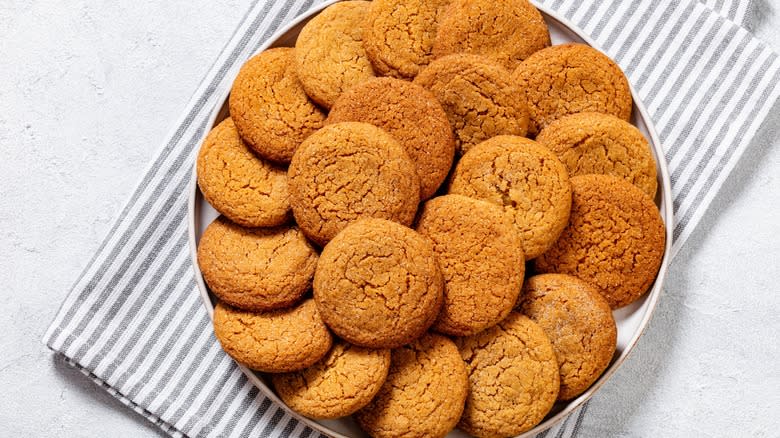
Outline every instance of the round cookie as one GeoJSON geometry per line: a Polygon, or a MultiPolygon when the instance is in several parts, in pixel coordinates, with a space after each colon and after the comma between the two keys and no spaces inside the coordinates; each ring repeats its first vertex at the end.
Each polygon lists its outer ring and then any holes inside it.
{"type": "Polygon", "coordinates": [[[375,70],[383,75],[404,79],[413,79],[433,58],[433,43],[439,19],[451,2],[451,0],[374,0],[371,5],[366,26],[364,30],[364,46],[375,70]]]}
{"type": "Polygon", "coordinates": [[[338,341],[326,356],[309,368],[298,372],[272,375],[271,380],[277,393],[290,408],[310,418],[327,419],[342,417],[350,415],[370,402],[380,389],[387,377],[391,361],[390,350],[362,348],[338,341]]]}
{"type": "Polygon", "coordinates": [[[248,227],[267,227],[279,225],[286,222],[290,217],[290,205],[286,170],[260,158],[242,141],[232,119],[228,118],[213,128],[206,138],[199,152],[197,160],[197,181],[204,198],[218,211],[237,224],[248,227]]]}
{"type": "Polygon", "coordinates": [[[222,301],[232,306],[251,311],[261,311],[287,307],[293,304],[309,289],[317,263],[318,256],[301,231],[294,227],[259,228],[251,229],[234,224],[220,216],[206,228],[198,245],[197,259],[204,279],[214,294],[222,301]]]}
{"type": "Polygon", "coordinates": [[[309,299],[294,308],[258,313],[246,311],[231,307],[220,302],[215,306],[213,323],[215,334],[225,352],[238,362],[254,370],[272,373],[290,372],[305,369],[320,360],[330,349],[332,342],[332,336],[320,318],[317,308],[313,300],[309,299]]]}
{"type": "Polygon", "coordinates": [[[490,203],[458,195],[447,195],[432,199],[425,203],[417,225],[417,231],[431,240],[444,280],[444,304],[432,329],[443,333],[456,336],[471,335],[494,325],[505,318],[514,306],[522,287],[525,263],[520,235],[502,209],[490,203]]]}
{"type": "Polygon", "coordinates": [[[473,146],[482,141],[498,135],[525,135],[529,124],[529,114],[521,92],[510,79],[510,72],[499,66],[491,64],[489,60],[475,55],[458,54],[444,57],[434,61],[415,78],[414,82],[432,91],[442,105],[454,132],[458,152],[465,153],[473,146]]]}
{"type": "Polygon", "coordinates": [[[363,46],[363,30],[368,14],[370,1],[344,1],[330,5],[305,25],[296,39],[295,50],[298,76],[309,97],[322,106],[329,108],[342,92],[363,81],[375,76],[371,63],[363,46]]]}
{"type": "Polygon", "coordinates": [[[551,341],[560,369],[560,390],[558,400],[570,400],[581,394],[597,380],[608,366],[616,350],[617,329],[609,304],[592,286],[577,278],[561,274],[542,274],[530,278],[525,282],[521,301],[518,307],[521,312],[540,325],[551,341]]]}
{"type": "Polygon", "coordinates": [[[420,183],[414,165],[400,144],[384,130],[366,123],[354,122],[344,122],[326,126],[309,137],[299,148],[293,158],[288,171],[288,179],[292,208],[297,223],[307,236],[319,244],[324,245],[349,223],[359,218],[370,217],[389,219],[407,225],[412,223],[420,199],[419,195],[420,183]]]}
{"type": "Polygon", "coordinates": [[[398,141],[415,164],[420,181],[420,197],[425,200],[434,194],[446,177],[452,164],[454,153],[454,138],[446,114],[434,96],[427,90],[410,82],[391,78],[375,78],[358,85],[343,93],[332,107],[327,120],[327,124],[349,121],[370,123],[385,130],[398,141]]]}
{"type": "Polygon", "coordinates": [[[501,437],[514,436],[529,430],[541,422],[553,406],[559,391],[559,370],[553,347],[541,327],[527,317],[513,311],[508,317],[496,326],[469,337],[456,339],[461,356],[466,363],[470,388],[463,414],[458,425],[464,431],[477,437],[501,437]]]}
{"type": "Polygon", "coordinates": [[[413,341],[429,328],[437,316],[443,301],[443,279],[430,242],[415,231],[391,221],[379,219],[362,219],[350,225],[337,235],[322,251],[314,279],[314,298],[324,321],[338,336],[353,344],[374,348],[395,348],[413,341]]]}
{"type": "Polygon", "coordinates": [[[551,149],[567,167],[570,176],[589,174],[608,174],[624,178],[644,191],[651,199],[655,197],[657,186],[657,178],[656,163],[647,140],[637,128],[629,123],[612,115],[590,112],[586,112],[565,116],[551,123],[537,135],[536,140],[551,149]]]}
{"type": "Polygon", "coordinates": [[[272,48],[253,57],[242,66],[232,86],[229,98],[229,111],[238,131],[245,142],[264,158],[288,164],[295,150],[305,138],[321,127],[326,116],[307,96],[296,74],[294,48],[272,48]]]}
{"type": "Polygon", "coordinates": [[[544,48],[551,44],[548,28],[540,12],[526,0],[454,0],[443,15],[439,24],[433,47],[434,57],[439,57],[456,53],[470,53],[485,56],[509,69],[514,69],[522,61],[535,52],[544,48]]]}
{"type": "Polygon", "coordinates": [[[533,259],[546,251],[556,240],[568,222],[571,203],[571,190],[566,168],[550,150],[535,141],[515,136],[498,136],[479,144],[462,157],[455,170],[450,183],[450,192],[488,201],[501,206],[520,232],[526,259],[533,259]]]}
{"type": "Polygon", "coordinates": [[[412,437],[441,438],[454,428],[463,411],[468,389],[468,379],[465,365],[452,341],[443,336],[434,334],[426,334],[412,344],[393,350],[390,371],[386,381],[373,401],[355,415],[356,422],[371,436],[377,438],[412,437]]]}
{"type": "Polygon", "coordinates": [[[638,188],[621,178],[607,175],[584,175],[571,178],[572,192],[572,204],[570,221],[557,242],[549,250],[535,261],[535,270],[540,273],[562,273],[575,276],[597,287],[613,309],[625,306],[635,301],[645,293],[656,277],[665,249],[665,228],[658,210],[653,201],[638,188]]]}
{"type": "Polygon", "coordinates": [[[569,114],[584,112],[597,112],[615,115],[624,120],[629,120],[632,109],[632,96],[627,79],[617,64],[605,55],[592,47],[581,44],[570,43],[550,47],[539,51],[530,56],[518,66],[512,75],[513,81],[523,93],[530,115],[529,133],[535,134],[557,119],[569,114]]]}

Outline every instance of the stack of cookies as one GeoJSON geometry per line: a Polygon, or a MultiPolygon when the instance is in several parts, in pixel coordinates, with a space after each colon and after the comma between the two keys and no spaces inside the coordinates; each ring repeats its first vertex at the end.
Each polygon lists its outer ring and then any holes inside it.
{"type": "Polygon", "coordinates": [[[229,97],[229,116],[210,131],[198,155],[197,180],[205,199],[222,214],[201,236],[197,259],[205,281],[219,300],[214,313],[214,330],[225,351],[239,363],[269,375],[276,392],[289,407],[308,417],[322,419],[352,416],[371,437],[443,437],[456,426],[477,437],[515,436],[542,422],[557,401],[574,400],[597,380],[614,357],[617,333],[612,311],[638,300],[653,283],[663,256],[666,232],[655,203],[656,165],[647,140],[629,121],[633,102],[626,78],[615,63],[592,47],[576,44],[552,46],[543,16],[526,0],[377,0],[337,2],[305,24],[294,47],[271,48],[253,57],[240,70],[229,97]]]}

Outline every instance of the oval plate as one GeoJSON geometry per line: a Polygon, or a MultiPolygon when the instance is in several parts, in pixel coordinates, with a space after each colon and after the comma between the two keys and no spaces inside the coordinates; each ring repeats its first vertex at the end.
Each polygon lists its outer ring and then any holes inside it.
{"type": "MultiPolygon", "coordinates": [[[[600,378],[585,392],[574,400],[556,403],[544,421],[518,438],[529,438],[558,424],[595,394],[623,363],[644,331],[656,306],[666,276],[670,254],[673,218],[670,180],[662,148],[648,113],[632,88],[634,104],[631,122],[650,140],[657,167],[659,189],[655,200],[665,224],[667,238],[665,252],[657,277],[649,292],[636,302],[614,312],[618,330],[617,349],[610,365],[600,378]]],[[[196,282],[204,304],[211,317],[216,300],[205,284],[197,262],[197,244],[206,226],[219,215],[205,200],[196,184],[196,172],[193,170],[193,179],[189,187],[189,237],[191,254],[194,265],[196,282]]],[[[246,376],[260,391],[274,402],[284,407],[287,412],[312,428],[334,438],[353,438],[366,436],[349,417],[336,420],[314,420],[304,417],[293,411],[282,402],[269,385],[266,376],[238,365],[246,376]]],[[[281,29],[258,49],[257,53],[269,48],[284,46],[292,47],[302,27],[323,9],[339,0],[331,0],[316,6],[281,29]]],[[[578,33],[570,22],[543,6],[536,5],[543,15],[549,27],[553,44],[576,42],[597,46],[588,37],[578,33]]],[[[217,100],[223,104],[214,108],[208,126],[213,127],[228,116],[227,102],[229,89],[217,100]]],[[[464,433],[456,429],[447,437],[469,437],[464,433]]]]}

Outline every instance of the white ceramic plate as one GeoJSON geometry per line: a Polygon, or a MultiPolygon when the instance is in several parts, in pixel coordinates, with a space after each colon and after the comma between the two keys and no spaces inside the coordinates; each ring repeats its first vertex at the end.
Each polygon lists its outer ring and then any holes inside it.
{"type": "MultiPolygon", "coordinates": [[[[571,401],[556,404],[542,423],[518,437],[530,437],[559,423],[570,413],[594,395],[622,364],[632,350],[647,325],[661,293],[667,270],[670,253],[673,220],[672,211],[671,185],[662,148],[647,111],[637,97],[636,92],[632,89],[634,100],[632,121],[650,141],[657,164],[659,190],[655,199],[666,227],[666,249],[658,275],[650,291],[635,303],[614,312],[618,330],[617,348],[611,364],[597,382],[583,394],[571,401]]],[[[204,199],[194,177],[190,187],[189,210],[189,222],[190,246],[198,287],[205,306],[211,316],[216,300],[204,283],[197,261],[197,244],[206,226],[219,215],[204,199]]],[[[241,366],[242,370],[264,395],[284,407],[289,413],[314,429],[332,437],[349,438],[366,436],[350,418],[316,421],[302,416],[287,408],[274,392],[265,376],[241,366]]],[[[594,45],[590,39],[578,33],[568,21],[544,7],[538,6],[549,26],[553,44],[576,42],[594,45]]],[[[305,23],[334,1],[329,1],[314,8],[277,32],[258,52],[272,47],[293,46],[298,34],[305,23]]],[[[220,100],[222,105],[214,108],[209,126],[214,126],[228,116],[227,93],[220,100]]],[[[455,429],[447,437],[468,437],[465,433],[455,429]]]]}

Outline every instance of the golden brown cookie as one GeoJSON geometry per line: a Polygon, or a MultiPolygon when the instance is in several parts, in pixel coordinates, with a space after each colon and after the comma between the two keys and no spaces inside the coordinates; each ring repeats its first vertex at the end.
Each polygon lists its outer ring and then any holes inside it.
{"type": "Polygon", "coordinates": [[[292,409],[310,418],[329,419],[350,415],[370,402],[380,389],[387,377],[391,361],[390,349],[370,349],[354,346],[338,340],[329,353],[313,366],[299,372],[272,375],[271,380],[279,396],[292,409]]]}
{"type": "Polygon", "coordinates": [[[450,192],[488,201],[501,206],[511,218],[521,234],[526,259],[535,258],[547,250],[556,240],[567,224],[571,202],[571,190],[566,168],[550,150],[535,141],[515,136],[498,136],[479,144],[462,157],[451,179],[450,192]]]}
{"type": "Polygon", "coordinates": [[[458,54],[441,58],[434,61],[415,78],[414,82],[432,91],[444,108],[455,134],[457,151],[464,154],[473,146],[482,141],[501,134],[522,136],[526,134],[529,121],[529,114],[523,97],[520,91],[511,80],[509,71],[497,65],[493,65],[488,59],[473,55],[458,54]]]}
{"type": "Polygon", "coordinates": [[[313,300],[309,299],[294,308],[258,313],[246,311],[231,307],[220,302],[215,306],[213,323],[216,336],[225,352],[238,362],[254,370],[272,373],[289,372],[305,369],[320,360],[331,349],[332,337],[319,315],[317,308],[313,300]]]}
{"type": "Polygon", "coordinates": [[[238,131],[245,142],[264,158],[278,162],[289,163],[294,151],[305,138],[321,127],[326,116],[307,96],[296,74],[294,48],[273,48],[265,51],[253,57],[242,66],[232,86],[229,98],[229,111],[238,131]]]}
{"type": "Polygon", "coordinates": [[[434,194],[446,177],[452,164],[454,153],[454,138],[446,114],[434,96],[426,89],[406,81],[390,78],[375,78],[358,85],[343,93],[331,109],[326,124],[349,121],[366,122],[382,128],[398,140],[414,163],[421,183],[420,195],[425,200],[434,194]]]}
{"type": "Polygon", "coordinates": [[[530,277],[525,283],[519,309],[524,314],[541,326],[551,341],[560,369],[560,385],[559,400],[570,400],[581,394],[597,380],[608,366],[616,350],[617,331],[615,322],[609,305],[593,286],[572,276],[561,274],[544,274],[530,277]]]}
{"type": "Polygon", "coordinates": [[[584,175],[572,177],[572,205],[570,221],[557,242],[549,250],[535,261],[536,271],[540,273],[562,273],[575,276],[597,287],[613,309],[625,306],[641,297],[655,280],[665,249],[665,228],[658,210],[653,201],[638,188],[621,178],[607,175],[584,175]]]}
{"type": "Polygon", "coordinates": [[[520,235],[501,208],[493,204],[459,195],[447,195],[432,199],[425,203],[417,227],[418,232],[432,240],[435,254],[444,277],[444,304],[432,329],[446,334],[458,336],[471,335],[494,325],[506,317],[514,306],[520,292],[525,268],[525,262],[520,235]]]}
{"type": "Polygon", "coordinates": [[[371,63],[363,46],[363,29],[368,16],[370,1],[344,1],[330,5],[305,25],[296,39],[295,50],[298,76],[306,92],[314,101],[327,108],[331,106],[341,93],[365,80],[375,76],[371,63]]]}
{"type": "Polygon", "coordinates": [[[411,79],[433,59],[433,43],[439,19],[452,0],[374,0],[371,5],[364,33],[364,46],[375,70],[380,74],[405,79],[411,79]]]}
{"type": "Polygon", "coordinates": [[[546,24],[540,12],[526,0],[454,0],[442,16],[433,46],[433,55],[439,57],[456,53],[470,53],[485,56],[509,69],[514,69],[522,61],[535,52],[550,45],[550,35],[546,24]]]}
{"type": "Polygon", "coordinates": [[[654,198],[657,188],[657,179],[656,163],[647,140],[639,130],[628,122],[611,115],[592,112],[585,112],[562,117],[548,125],[537,135],[536,140],[551,149],[567,167],[570,176],[589,174],[607,174],[624,178],[644,191],[650,198],[654,198]]]}
{"type": "Polygon", "coordinates": [[[315,299],[323,319],[336,334],[352,344],[374,348],[395,348],[410,342],[420,336],[434,321],[442,305],[443,279],[430,242],[413,230],[393,222],[381,219],[362,219],[346,227],[323,250],[316,271],[313,286],[315,299]]]}
{"type": "Polygon", "coordinates": [[[232,306],[251,311],[262,311],[287,307],[293,304],[309,289],[317,263],[318,256],[301,231],[294,227],[259,228],[251,229],[234,224],[220,216],[206,228],[198,245],[198,263],[204,278],[210,289],[222,301],[232,306]]]}
{"type": "Polygon", "coordinates": [[[355,418],[359,425],[373,438],[413,437],[442,438],[454,427],[461,415],[467,395],[468,379],[465,366],[454,343],[444,336],[433,334],[426,334],[415,342],[392,351],[391,367],[387,380],[371,403],[356,413],[355,418]]]}
{"type": "Polygon", "coordinates": [[[513,311],[508,317],[496,326],[469,337],[455,339],[468,371],[470,389],[463,414],[457,427],[477,437],[503,437],[514,436],[531,429],[544,419],[556,400],[560,386],[559,371],[552,345],[541,327],[527,317],[513,311]]]}
{"type": "Polygon", "coordinates": [[[229,117],[213,128],[206,138],[199,152],[197,163],[197,180],[204,197],[214,208],[234,222],[247,227],[266,227],[280,225],[290,218],[290,205],[286,170],[259,157],[242,141],[232,121],[229,117]]]}
{"type": "Polygon", "coordinates": [[[418,206],[420,185],[415,166],[399,143],[385,131],[370,124],[357,122],[344,122],[327,126],[313,134],[301,145],[294,156],[288,171],[292,209],[297,223],[307,236],[319,244],[324,245],[349,223],[359,218],[374,217],[393,220],[408,226],[412,222],[418,206]]]}
{"type": "Polygon", "coordinates": [[[551,47],[538,51],[523,61],[513,73],[513,80],[524,95],[530,115],[529,133],[536,134],[552,122],[566,115],[581,112],[597,112],[611,114],[628,121],[632,110],[632,96],[627,79],[617,64],[601,52],[587,45],[570,43],[551,47]]]}

